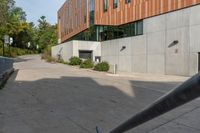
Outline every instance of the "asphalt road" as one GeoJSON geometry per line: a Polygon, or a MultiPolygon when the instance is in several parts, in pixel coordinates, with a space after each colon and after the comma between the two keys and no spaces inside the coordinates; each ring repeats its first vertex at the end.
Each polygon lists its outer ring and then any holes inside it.
{"type": "MultiPolygon", "coordinates": [[[[16,58],[15,67],[16,71],[11,77],[3,90],[0,90],[0,133],[95,133],[95,128],[97,125],[102,133],[107,133],[112,129],[135,114],[161,96],[187,79],[186,77],[165,76],[141,74],[125,75],[127,74],[114,75],[86,70],[61,64],[54,64],[43,62],[38,55],[27,56],[16,58]]],[[[138,127],[130,131],[130,133],[200,133],[200,104],[198,99],[183,106],[138,127]]]]}

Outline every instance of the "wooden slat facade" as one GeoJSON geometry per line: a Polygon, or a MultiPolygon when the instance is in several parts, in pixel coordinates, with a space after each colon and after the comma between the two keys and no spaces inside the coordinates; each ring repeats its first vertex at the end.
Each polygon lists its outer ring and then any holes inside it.
{"type": "MultiPolygon", "coordinates": [[[[107,0],[107,2],[108,8],[106,12],[103,11],[103,1],[105,0],[94,0],[94,24],[97,25],[120,25],[150,17],[158,15],[188,7],[198,4],[200,4],[200,0],[131,0],[131,2],[127,4],[126,5],[125,0],[118,0],[118,7],[114,9],[113,6],[113,0],[107,0]]],[[[63,42],[75,35],[83,31],[88,28],[89,28],[89,0],[74,0],[67,0],[58,12],[58,24],[59,38],[61,38],[61,42],[63,42]],[[84,20],[84,12],[85,10],[87,14],[86,17],[86,23],[84,20]],[[84,8],[84,1],[88,4],[84,8]]]]}
{"type": "Polygon", "coordinates": [[[61,42],[63,42],[75,35],[88,28],[89,28],[89,16],[88,9],[89,3],[88,5],[89,0],[67,0],[63,5],[58,12],[58,29],[59,33],[58,34],[60,40],[61,38],[61,42]],[[83,12],[86,12],[86,16],[84,15],[85,13],[83,12]]]}
{"type": "Polygon", "coordinates": [[[113,9],[113,0],[107,0],[108,5],[108,9],[107,12],[104,12],[103,9],[103,1],[105,0],[95,0],[95,24],[98,25],[120,25],[131,22],[135,21],[154,16],[169,12],[187,7],[195,5],[200,3],[200,0],[131,0],[131,2],[127,4],[126,5],[125,0],[118,0],[118,8],[113,9]]]}

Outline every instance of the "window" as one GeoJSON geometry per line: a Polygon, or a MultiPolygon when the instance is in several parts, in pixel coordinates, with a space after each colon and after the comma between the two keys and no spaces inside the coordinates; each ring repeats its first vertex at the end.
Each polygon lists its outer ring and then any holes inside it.
{"type": "Polygon", "coordinates": [[[142,35],[143,33],[143,21],[140,21],[136,22],[137,27],[136,30],[136,35],[142,35]]]}
{"type": "Polygon", "coordinates": [[[127,4],[131,2],[131,0],[125,0],[126,5],[127,4]]]}
{"type": "Polygon", "coordinates": [[[89,16],[90,26],[93,26],[94,24],[94,0],[90,0],[89,11],[89,16]]]}
{"type": "Polygon", "coordinates": [[[113,7],[114,9],[118,7],[118,0],[113,0],[113,7]]]}
{"type": "Polygon", "coordinates": [[[104,4],[103,2],[103,9],[105,13],[107,10],[107,0],[103,0],[104,4]]]}
{"type": "Polygon", "coordinates": [[[103,41],[115,39],[120,38],[129,37],[134,36],[143,35],[143,20],[140,20],[140,21],[129,23],[123,25],[117,26],[96,26],[94,25],[89,28],[86,30],[76,35],[69,39],[67,40],[78,40],[95,41],[103,41]]]}
{"type": "Polygon", "coordinates": [[[87,21],[87,0],[84,0],[84,23],[88,22],[87,21]]]}

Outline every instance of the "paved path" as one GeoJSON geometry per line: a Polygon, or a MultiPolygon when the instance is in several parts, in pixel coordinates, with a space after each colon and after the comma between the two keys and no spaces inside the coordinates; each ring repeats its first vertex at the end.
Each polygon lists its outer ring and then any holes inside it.
{"type": "MultiPolygon", "coordinates": [[[[106,133],[111,129],[136,113],[172,88],[176,86],[186,79],[185,77],[162,76],[157,76],[137,74],[130,76],[115,76],[104,73],[101,73],[84,70],[60,64],[52,64],[41,61],[39,56],[25,56],[16,60],[15,67],[16,71],[12,76],[3,90],[0,90],[0,133],[95,133],[95,127],[97,126],[101,129],[102,133],[106,133]]],[[[199,100],[198,99],[145,124],[134,129],[129,133],[200,133],[200,107],[199,100]]]]}

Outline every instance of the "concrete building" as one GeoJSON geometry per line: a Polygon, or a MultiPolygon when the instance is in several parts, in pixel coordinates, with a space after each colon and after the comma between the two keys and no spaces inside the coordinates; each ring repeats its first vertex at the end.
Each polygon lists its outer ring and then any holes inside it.
{"type": "Polygon", "coordinates": [[[52,48],[52,54],[54,57],[59,53],[60,49],[59,47],[63,46],[63,59],[68,60],[70,56],[90,57],[94,60],[100,57],[104,61],[108,61],[110,65],[117,64],[118,71],[142,73],[150,73],[191,76],[200,70],[200,5],[200,0],[156,0],[95,0],[68,0],[58,12],[58,18],[59,40],[61,44],[52,48]],[[85,8],[78,8],[78,6],[71,11],[67,8],[77,4],[80,2],[80,6],[87,7],[85,8]],[[71,12],[75,12],[76,15],[71,19],[65,16],[71,12]],[[74,24],[69,31],[70,25],[66,26],[66,22],[69,24],[74,24]],[[69,53],[67,57],[65,53],[69,53]],[[79,16],[78,18],[74,17],[79,16]]]}

